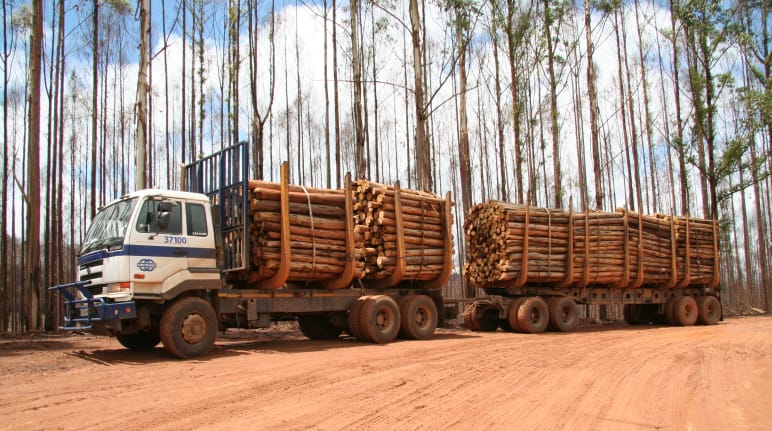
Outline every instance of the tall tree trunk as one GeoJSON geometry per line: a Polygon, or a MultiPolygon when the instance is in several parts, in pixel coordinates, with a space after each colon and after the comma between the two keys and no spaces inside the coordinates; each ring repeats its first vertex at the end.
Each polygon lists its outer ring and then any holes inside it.
{"type": "Polygon", "coordinates": [[[676,16],[674,2],[675,0],[670,0],[671,32],[673,53],[672,60],[673,67],[675,115],[676,119],[676,133],[675,144],[678,155],[680,182],[681,210],[682,214],[689,214],[690,210],[689,203],[689,196],[690,190],[688,178],[688,173],[686,169],[686,147],[683,141],[684,135],[684,125],[681,114],[680,85],[679,56],[678,42],[676,23],[676,16]]]}
{"type": "Polygon", "coordinates": [[[467,43],[466,28],[468,17],[462,6],[458,2],[455,5],[455,22],[459,85],[459,161],[462,204],[463,213],[467,214],[472,205],[471,170],[467,113],[467,103],[466,94],[467,88],[466,59],[467,43]]]}
{"type": "Polygon", "coordinates": [[[523,159],[522,155],[523,147],[521,135],[521,109],[522,105],[520,93],[521,86],[517,63],[522,54],[521,49],[523,40],[529,20],[530,10],[534,7],[532,3],[525,17],[517,15],[517,3],[513,0],[507,0],[507,14],[505,24],[508,52],[508,61],[511,84],[510,88],[512,103],[513,134],[515,163],[515,198],[518,203],[524,203],[523,168],[523,159]]]}
{"type": "Polygon", "coordinates": [[[601,166],[600,144],[599,140],[598,109],[595,68],[594,61],[594,43],[592,37],[591,6],[590,0],[584,0],[584,17],[585,33],[587,49],[587,82],[590,119],[591,149],[593,162],[595,205],[596,209],[603,209],[604,194],[603,189],[603,180],[601,166]]]}
{"type": "Polygon", "coordinates": [[[427,133],[427,113],[424,95],[423,62],[421,47],[421,21],[418,9],[418,0],[409,0],[409,6],[414,76],[415,114],[416,118],[415,131],[415,159],[417,183],[417,187],[422,190],[433,190],[430,160],[430,151],[427,133]]]}
{"type": "Polygon", "coordinates": [[[616,40],[616,49],[618,66],[619,90],[620,118],[622,126],[622,132],[626,157],[627,173],[627,183],[628,187],[627,198],[627,204],[630,210],[636,211],[636,202],[634,199],[635,193],[633,188],[634,180],[631,164],[630,146],[627,131],[627,121],[628,121],[625,103],[626,97],[624,87],[624,81],[622,51],[622,44],[619,29],[620,24],[618,15],[615,11],[614,16],[614,29],[616,40]]]}
{"type": "Polygon", "coordinates": [[[495,102],[496,114],[497,143],[499,170],[499,191],[498,198],[502,200],[507,200],[508,196],[504,136],[504,125],[501,102],[501,88],[500,65],[498,46],[498,24],[500,11],[498,5],[498,0],[489,0],[492,14],[490,34],[491,33],[494,67],[495,102]]]}
{"type": "Polygon", "coordinates": [[[146,189],[147,168],[145,165],[145,158],[147,146],[147,73],[149,62],[148,50],[150,41],[150,16],[149,14],[150,0],[141,0],[139,13],[140,21],[140,34],[139,63],[136,98],[136,123],[135,182],[135,190],[146,189]]]}
{"type": "Polygon", "coordinates": [[[550,0],[543,0],[545,17],[544,24],[544,29],[547,47],[548,78],[550,93],[550,117],[553,163],[554,201],[555,208],[562,208],[563,189],[562,188],[562,171],[560,159],[559,131],[559,115],[557,105],[557,78],[555,70],[555,60],[556,52],[552,34],[552,28],[554,21],[553,10],[550,6],[550,0]]]}
{"type": "Polygon", "coordinates": [[[39,329],[40,281],[41,264],[40,257],[40,214],[41,207],[40,184],[40,165],[39,161],[40,145],[40,116],[41,68],[43,33],[43,7],[42,0],[32,0],[33,18],[30,48],[29,75],[28,135],[27,172],[27,188],[26,199],[28,206],[27,241],[27,249],[25,279],[26,289],[30,296],[28,315],[30,331],[35,331],[39,329]]]}
{"type": "Polygon", "coordinates": [[[643,212],[643,204],[642,189],[645,187],[641,184],[639,155],[637,126],[636,126],[634,105],[633,94],[631,86],[631,74],[628,60],[627,39],[624,11],[624,6],[620,6],[618,10],[621,24],[623,57],[627,90],[626,100],[628,104],[630,132],[630,139],[632,146],[631,150],[633,163],[633,176],[630,183],[634,183],[635,197],[638,209],[643,212]]]}
{"type": "Polygon", "coordinates": [[[336,187],[341,187],[342,183],[342,154],[340,130],[340,109],[339,90],[337,36],[337,9],[336,0],[332,0],[333,21],[332,28],[333,62],[334,105],[335,153],[336,175],[336,187]]]}
{"type": "Polygon", "coordinates": [[[364,178],[366,175],[367,162],[365,156],[365,143],[362,112],[362,88],[361,55],[359,45],[359,30],[358,26],[359,10],[359,5],[358,0],[350,0],[351,50],[352,48],[352,75],[354,95],[353,106],[353,111],[355,134],[355,140],[354,145],[355,149],[356,169],[356,174],[358,178],[364,178]]]}
{"type": "Polygon", "coordinates": [[[3,18],[3,106],[3,145],[2,198],[0,202],[0,246],[0,314],[0,331],[5,332],[11,328],[10,308],[12,304],[10,298],[10,291],[9,287],[14,285],[9,278],[8,228],[7,223],[8,207],[9,169],[9,119],[8,110],[9,106],[8,87],[10,81],[9,72],[9,59],[10,55],[8,42],[11,35],[8,33],[7,24],[9,17],[6,1],[2,2],[3,18]]]}
{"type": "Polygon", "coordinates": [[[97,203],[97,194],[96,190],[97,182],[97,157],[98,135],[98,64],[99,42],[99,0],[93,0],[92,21],[93,26],[92,53],[92,125],[91,165],[90,188],[91,186],[90,203],[90,217],[92,220],[96,213],[97,203]]]}
{"type": "Polygon", "coordinates": [[[647,147],[651,191],[650,208],[651,212],[656,213],[659,207],[658,202],[659,197],[658,190],[653,147],[653,134],[652,125],[653,121],[649,107],[649,93],[645,54],[644,53],[642,32],[639,15],[639,0],[635,0],[635,10],[637,35],[639,43],[639,58],[643,95],[645,122],[646,145],[647,147]]]}
{"type": "Polygon", "coordinates": [[[324,61],[323,66],[324,93],[325,103],[325,121],[324,125],[325,147],[326,173],[326,188],[332,188],[332,162],[330,130],[330,101],[328,75],[328,16],[329,12],[327,0],[323,0],[324,13],[323,52],[324,61]]]}

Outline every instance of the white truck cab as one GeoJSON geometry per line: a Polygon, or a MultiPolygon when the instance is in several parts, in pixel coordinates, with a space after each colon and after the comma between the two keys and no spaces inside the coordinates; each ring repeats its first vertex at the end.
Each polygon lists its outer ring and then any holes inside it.
{"type": "MultiPolygon", "coordinates": [[[[169,302],[187,295],[204,299],[208,292],[215,292],[221,288],[222,282],[216,259],[215,231],[209,198],[203,194],[164,190],[146,189],[126,195],[99,210],[86,234],[78,261],[79,281],[68,286],[78,290],[73,296],[74,306],[70,311],[70,325],[66,329],[88,329],[117,336],[120,342],[130,348],[154,347],[162,339],[162,315],[169,302]]],[[[216,333],[217,321],[214,317],[210,323],[197,331],[216,333]]],[[[191,326],[182,339],[194,340],[199,337],[191,326]]],[[[200,301],[210,308],[200,313],[215,315],[208,301],[200,301]]],[[[188,318],[188,325],[203,323],[188,318]]]]}

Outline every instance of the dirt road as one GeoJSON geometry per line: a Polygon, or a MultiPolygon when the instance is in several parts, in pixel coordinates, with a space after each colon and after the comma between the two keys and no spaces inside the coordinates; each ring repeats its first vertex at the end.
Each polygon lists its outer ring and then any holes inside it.
{"type": "Polygon", "coordinates": [[[671,327],[588,326],[569,334],[548,333],[539,335],[442,331],[432,341],[401,341],[386,345],[365,344],[348,339],[326,342],[305,340],[297,331],[240,332],[220,339],[210,355],[200,360],[179,361],[169,357],[160,349],[145,353],[128,352],[113,339],[93,336],[42,337],[0,340],[0,429],[18,430],[91,429],[104,428],[124,430],[243,429],[520,429],[621,430],[667,429],[712,430],[770,430],[772,421],[772,317],[729,319],[717,326],[671,327]]]}

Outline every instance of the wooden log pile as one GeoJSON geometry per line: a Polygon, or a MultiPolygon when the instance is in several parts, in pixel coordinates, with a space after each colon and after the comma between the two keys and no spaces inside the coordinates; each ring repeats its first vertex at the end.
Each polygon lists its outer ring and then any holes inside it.
{"type": "Polygon", "coordinates": [[[620,210],[614,213],[594,211],[583,213],[572,213],[559,209],[536,208],[496,201],[489,201],[472,208],[466,218],[464,227],[467,250],[466,274],[479,287],[496,286],[506,287],[520,284],[535,283],[559,286],[607,285],[620,288],[641,286],[684,287],[688,285],[710,284],[717,280],[718,262],[715,228],[713,221],[693,218],[658,215],[642,215],[620,210]]]}
{"type": "Polygon", "coordinates": [[[397,267],[398,247],[397,210],[401,215],[402,231],[405,247],[405,259],[406,267],[401,279],[424,281],[437,279],[441,275],[445,261],[446,236],[444,223],[443,199],[431,193],[401,189],[399,209],[396,204],[394,187],[363,180],[358,180],[352,188],[355,231],[364,239],[365,251],[361,258],[365,274],[365,279],[383,279],[392,275],[397,267]]]}
{"type": "MultiPolygon", "coordinates": [[[[336,278],[343,272],[347,254],[345,234],[346,230],[345,195],[343,190],[320,189],[290,185],[289,192],[291,263],[288,281],[298,282],[331,280],[336,278]]],[[[250,226],[250,254],[252,267],[250,277],[252,281],[264,280],[272,276],[278,268],[281,260],[280,242],[281,238],[281,215],[280,184],[253,180],[250,184],[249,215],[251,219],[250,226]]],[[[355,242],[354,259],[359,263],[365,246],[360,240],[355,242]]],[[[355,271],[355,278],[362,278],[364,267],[360,262],[355,271]]]]}

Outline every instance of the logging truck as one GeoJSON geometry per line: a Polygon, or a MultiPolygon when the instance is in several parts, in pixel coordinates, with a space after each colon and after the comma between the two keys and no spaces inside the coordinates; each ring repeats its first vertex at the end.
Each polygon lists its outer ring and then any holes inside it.
{"type": "Polygon", "coordinates": [[[539,208],[489,200],[472,208],[465,218],[465,235],[467,258],[465,269],[467,279],[490,296],[475,301],[466,307],[463,315],[465,327],[477,331],[494,331],[500,328],[517,332],[536,333],[551,329],[557,331],[572,331],[579,321],[578,304],[623,304],[623,318],[630,324],[666,323],[675,325],[716,324],[722,316],[719,291],[719,257],[717,224],[714,220],[660,215],[648,216],[622,209],[612,212],[590,211],[577,214],[571,210],[539,208]]]}
{"type": "Polygon", "coordinates": [[[395,338],[430,339],[443,318],[441,288],[452,271],[451,201],[449,192],[444,199],[428,193],[400,189],[398,183],[388,186],[346,178],[343,190],[314,189],[290,185],[287,164],[282,165],[280,183],[249,180],[249,152],[247,143],[239,143],[183,167],[182,191],[149,189],[133,192],[100,209],[88,229],[78,259],[78,281],[49,288],[64,297],[64,329],[113,335],[128,349],[151,349],[162,342],[167,353],[184,359],[208,353],[219,330],[230,328],[261,328],[278,321],[297,321],[303,334],[312,340],[337,338],[344,331],[361,340],[385,344],[395,338]]]}

